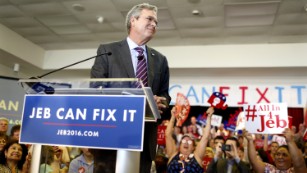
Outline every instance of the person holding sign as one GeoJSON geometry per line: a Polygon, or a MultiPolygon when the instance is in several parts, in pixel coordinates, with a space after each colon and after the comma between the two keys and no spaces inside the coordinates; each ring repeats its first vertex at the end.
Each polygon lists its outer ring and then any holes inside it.
{"type": "Polygon", "coordinates": [[[166,130],[166,151],[169,158],[167,169],[167,172],[172,173],[190,172],[192,169],[194,173],[203,173],[204,170],[202,166],[202,161],[205,155],[206,149],[209,139],[211,123],[211,117],[214,111],[213,107],[208,108],[207,113],[208,117],[207,118],[207,123],[205,128],[203,128],[203,135],[198,144],[195,143],[194,138],[188,135],[183,135],[179,145],[179,149],[177,150],[176,143],[172,136],[173,134],[174,125],[176,117],[177,110],[175,106],[171,111],[171,118],[166,130]]]}
{"type": "Polygon", "coordinates": [[[260,173],[268,172],[272,172],[301,173],[306,173],[307,169],[304,161],[302,153],[298,148],[294,140],[294,135],[292,131],[288,128],[286,128],[283,133],[286,139],[288,145],[283,145],[278,148],[275,154],[275,163],[276,167],[268,163],[266,163],[256,158],[256,152],[252,135],[246,130],[244,128],[243,133],[244,137],[247,139],[248,143],[248,154],[249,160],[255,172],[260,173]]]}

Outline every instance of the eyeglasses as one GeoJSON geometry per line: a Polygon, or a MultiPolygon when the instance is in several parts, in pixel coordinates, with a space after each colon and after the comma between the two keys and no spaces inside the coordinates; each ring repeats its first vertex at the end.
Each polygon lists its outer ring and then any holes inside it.
{"type": "Polygon", "coordinates": [[[187,144],[187,142],[190,146],[193,142],[192,140],[188,140],[184,139],[182,140],[182,144],[187,144]]]}

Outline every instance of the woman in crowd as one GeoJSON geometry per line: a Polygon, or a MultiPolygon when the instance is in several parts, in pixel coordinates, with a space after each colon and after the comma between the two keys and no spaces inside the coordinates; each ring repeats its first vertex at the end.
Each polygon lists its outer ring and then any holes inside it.
{"type": "Polygon", "coordinates": [[[6,144],[8,140],[8,139],[7,135],[6,135],[2,133],[0,133],[0,154],[1,154],[4,148],[4,147],[6,144]]]}
{"type": "Polygon", "coordinates": [[[305,165],[301,151],[298,149],[294,141],[294,135],[292,131],[288,128],[284,130],[284,135],[286,139],[288,145],[283,145],[278,148],[275,154],[275,166],[268,163],[266,163],[255,157],[256,153],[256,152],[253,140],[252,135],[245,130],[243,130],[243,133],[248,142],[248,155],[249,159],[254,171],[257,173],[271,172],[300,173],[306,173],[307,169],[305,165]]]}
{"type": "Polygon", "coordinates": [[[11,140],[4,146],[3,151],[0,155],[0,172],[3,173],[29,173],[30,167],[30,161],[31,157],[32,156],[28,155],[28,151],[26,146],[22,144],[19,144],[17,140],[11,140]]]}
{"type": "Polygon", "coordinates": [[[202,161],[204,157],[207,144],[209,139],[211,124],[211,117],[214,111],[213,107],[210,107],[207,111],[207,122],[206,126],[203,130],[203,135],[198,144],[197,143],[197,147],[193,137],[187,135],[183,135],[179,145],[179,151],[177,148],[175,141],[172,136],[177,112],[175,106],[171,111],[171,118],[166,130],[166,151],[169,158],[167,169],[167,173],[179,173],[184,172],[203,173],[204,170],[202,166],[202,161]]]}

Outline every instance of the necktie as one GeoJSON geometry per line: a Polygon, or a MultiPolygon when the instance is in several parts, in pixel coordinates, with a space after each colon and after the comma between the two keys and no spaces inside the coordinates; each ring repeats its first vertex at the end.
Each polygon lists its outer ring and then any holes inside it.
{"type": "MultiPolygon", "coordinates": [[[[136,72],[136,78],[142,79],[140,80],[142,81],[144,86],[148,86],[147,73],[147,67],[146,60],[144,56],[144,52],[143,48],[140,47],[136,47],[135,49],[138,53],[138,57],[137,55],[138,60],[136,72]]],[[[142,86],[140,85],[136,86],[139,88],[142,86]]]]}

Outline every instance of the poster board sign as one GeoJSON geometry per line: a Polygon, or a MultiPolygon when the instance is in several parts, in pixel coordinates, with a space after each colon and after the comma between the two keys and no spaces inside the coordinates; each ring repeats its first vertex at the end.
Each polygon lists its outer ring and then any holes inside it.
{"type": "Polygon", "coordinates": [[[177,122],[176,120],[176,126],[177,126],[181,127],[186,120],[188,116],[190,111],[190,107],[189,100],[181,93],[177,93],[176,104],[175,103],[176,110],[176,114],[175,114],[177,122]]]}
{"type": "Polygon", "coordinates": [[[26,95],[25,97],[20,140],[21,143],[53,145],[60,145],[81,147],[94,148],[99,148],[120,150],[143,151],[143,145],[144,121],[146,96],[128,95],[26,95]]]}
{"type": "Polygon", "coordinates": [[[288,118],[287,105],[284,103],[269,103],[265,104],[262,104],[244,105],[244,112],[246,124],[245,123],[246,130],[247,128],[250,133],[267,134],[281,134],[284,130],[284,129],[289,127],[288,118]]]}
{"type": "Polygon", "coordinates": [[[277,135],[273,135],[272,140],[273,141],[278,143],[280,147],[282,145],[287,145],[287,143],[285,137],[277,135]]]}
{"type": "Polygon", "coordinates": [[[214,126],[220,127],[220,126],[222,122],[222,116],[213,114],[211,120],[211,125],[214,126]]]}
{"type": "Polygon", "coordinates": [[[245,129],[245,124],[246,122],[244,112],[243,111],[239,113],[237,120],[235,132],[236,131],[245,129]]]}
{"type": "Polygon", "coordinates": [[[157,144],[163,146],[165,146],[166,143],[165,138],[165,133],[167,126],[161,125],[158,126],[157,139],[157,144]]]}

